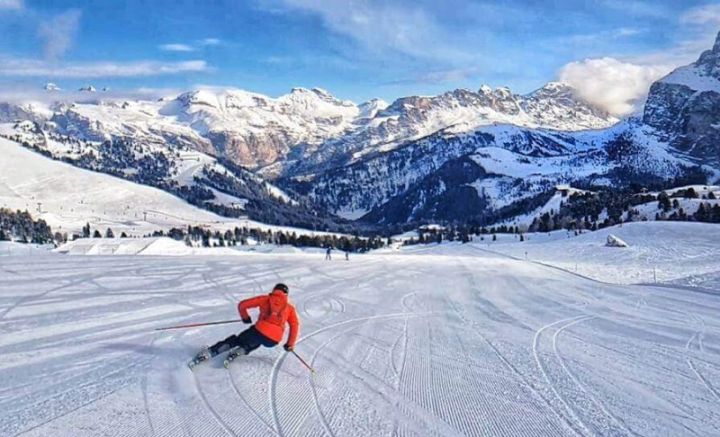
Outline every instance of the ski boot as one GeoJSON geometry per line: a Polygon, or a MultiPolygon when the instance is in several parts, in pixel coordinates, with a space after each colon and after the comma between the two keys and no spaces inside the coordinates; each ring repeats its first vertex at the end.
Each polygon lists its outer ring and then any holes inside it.
{"type": "Polygon", "coordinates": [[[211,356],[208,346],[204,346],[201,350],[193,359],[188,362],[188,366],[191,371],[195,366],[196,366],[205,361],[210,360],[211,356]]]}
{"type": "Polygon", "coordinates": [[[240,356],[243,356],[247,354],[245,350],[242,347],[238,347],[230,352],[225,359],[223,364],[226,369],[229,367],[230,363],[240,356]]]}

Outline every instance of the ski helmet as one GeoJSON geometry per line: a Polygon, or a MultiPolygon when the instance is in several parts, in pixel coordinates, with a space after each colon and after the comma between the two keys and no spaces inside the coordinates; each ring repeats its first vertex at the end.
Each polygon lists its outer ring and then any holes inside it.
{"type": "Polygon", "coordinates": [[[274,286],[273,290],[279,290],[286,294],[290,293],[289,292],[289,288],[283,283],[279,283],[274,286]]]}

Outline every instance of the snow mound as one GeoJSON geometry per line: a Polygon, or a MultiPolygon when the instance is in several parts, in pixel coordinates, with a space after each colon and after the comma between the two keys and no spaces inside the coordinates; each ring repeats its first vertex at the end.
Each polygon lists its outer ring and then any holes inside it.
{"type": "Polygon", "coordinates": [[[154,237],[150,238],[125,239],[121,238],[109,239],[94,238],[90,239],[80,239],[66,243],[54,251],[58,253],[73,255],[140,255],[163,256],[216,255],[224,255],[237,254],[238,252],[228,248],[199,248],[189,247],[180,241],[165,237],[154,237]]]}
{"type": "Polygon", "coordinates": [[[46,245],[28,244],[6,241],[0,241],[0,256],[25,255],[40,255],[49,253],[53,246],[51,245],[46,245]]]}
{"type": "Polygon", "coordinates": [[[610,233],[607,237],[606,242],[606,246],[609,247],[613,247],[624,248],[628,247],[628,244],[624,241],[618,237],[610,233]]]}

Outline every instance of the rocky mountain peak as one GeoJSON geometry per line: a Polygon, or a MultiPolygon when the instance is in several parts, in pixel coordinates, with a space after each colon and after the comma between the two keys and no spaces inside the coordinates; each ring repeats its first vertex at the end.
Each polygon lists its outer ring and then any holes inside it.
{"type": "Polygon", "coordinates": [[[712,77],[720,81],[720,33],[719,33],[712,49],[703,52],[697,62],[693,65],[701,74],[712,77]]]}
{"type": "Polygon", "coordinates": [[[378,112],[385,110],[388,106],[388,103],[381,99],[375,98],[363,103],[358,106],[360,112],[359,116],[362,118],[372,118],[376,116],[378,112]]]}
{"type": "Polygon", "coordinates": [[[662,135],[662,139],[683,152],[687,152],[694,157],[705,162],[720,162],[720,128],[720,55],[720,33],[713,48],[702,53],[697,61],[689,65],[678,68],[652,85],[648,97],[644,110],[643,121],[657,130],[662,135]]]}
{"type": "Polygon", "coordinates": [[[575,89],[567,83],[552,81],[546,84],[542,87],[536,90],[529,94],[530,97],[535,96],[535,97],[552,98],[563,97],[563,98],[575,96],[575,89]]]}

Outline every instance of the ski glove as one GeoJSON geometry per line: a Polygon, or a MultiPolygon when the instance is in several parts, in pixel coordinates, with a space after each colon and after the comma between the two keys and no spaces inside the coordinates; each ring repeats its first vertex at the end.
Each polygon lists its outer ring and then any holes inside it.
{"type": "Polygon", "coordinates": [[[294,346],[288,345],[290,344],[286,344],[282,347],[284,347],[285,351],[287,351],[289,352],[294,350],[294,346]]]}
{"type": "Polygon", "coordinates": [[[251,318],[247,317],[249,318],[244,318],[242,319],[243,323],[247,324],[251,324],[252,322],[251,318]]]}

